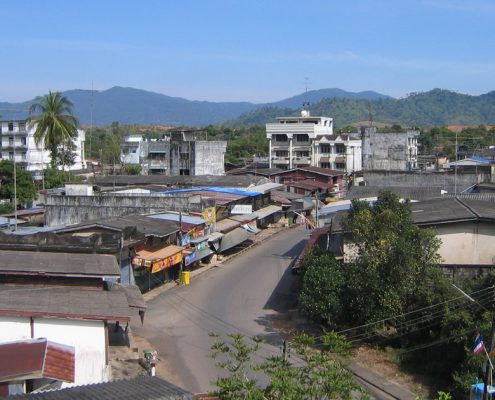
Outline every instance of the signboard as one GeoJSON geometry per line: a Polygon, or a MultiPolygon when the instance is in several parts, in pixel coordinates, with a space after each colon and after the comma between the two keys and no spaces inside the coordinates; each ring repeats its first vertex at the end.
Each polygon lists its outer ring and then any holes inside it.
{"type": "Polygon", "coordinates": [[[202,215],[204,220],[211,224],[216,222],[216,211],[215,207],[204,208],[202,215]]]}
{"type": "Polygon", "coordinates": [[[231,213],[232,214],[251,214],[252,212],[252,205],[236,205],[232,208],[231,213]]]}
{"type": "Polygon", "coordinates": [[[166,268],[170,267],[179,263],[182,261],[182,252],[179,252],[175,254],[160,261],[152,263],[152,268],[151,272],[154,273],[158,272],[166,268]]]}
{"type": "Polygon", "coordinates": [[[186,266],[196,261],[197,258],[197,254],[195,250],[194,252],[187,255],[186,254],[185,260],[185,264],[186,266]]]}

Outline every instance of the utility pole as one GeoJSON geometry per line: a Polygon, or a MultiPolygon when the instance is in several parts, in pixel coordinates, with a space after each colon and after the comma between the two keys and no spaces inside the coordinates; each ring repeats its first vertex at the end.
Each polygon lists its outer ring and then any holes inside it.
{"type": "Polygon", "coordinates": [[[457,171],[458,153],[458,135],[456,131],[455,136],[455,157],[454,176],[454,195],[457,196],[457,171]]]}
{"type": "Polygon", "coordinates": [[[487,356],[487,360],[485,374],[484,385],[483,400],[488,400],[488,384],[491,379],[490,379],[493,372],[493,365],[491,361],[490,356],[494,348],[495,344],[495,310],[492,310],[492,318],[491,335],[490,333],[491,339],[489,352],[487,352],[485,347],[485,352],[487,356]]]}

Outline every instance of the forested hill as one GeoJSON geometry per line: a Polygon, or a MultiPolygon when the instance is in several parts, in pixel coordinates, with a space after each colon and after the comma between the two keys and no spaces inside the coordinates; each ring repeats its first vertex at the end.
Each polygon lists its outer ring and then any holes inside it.
{"type": "MultiPolygon", "coordinates": [[[[435,89],[427,92],[412,94],[403,99],[383,98],[369,100],[346,98],[327,98],[310,105],[310,110],[313,116],[328,116],[333,117],[336,126],[345,126],[357,121],[367,121],[369,118],[370,104],[373,121],[391,124],[400,124],[404,126],[416,126],[420,127],[462,124],[495,124],[495,91],[477,96],[466,95],[439,89],[435,89]]],[[[279,116],[299,115],[299,110],[269,106],[243,114],[238,118],[228,122],[233,125],[252,125],[263,124],[270,121],[279,116]]]]}
{"type": "MultiPolygon", "coordinates": [[[[222,102],[194,101],[153,92],[133,88],[117,87],[102,91],[78,90],[70,90],[62,93],[73,103],[75,113],[81,123],[89,125],[92,119],[93,124],[98,126],[109,125],[113,122],[118,122],[122,124],[149,124],[199,126],[205,126],[211,124],[216,124],[239,117],[241,114],[259,109],[268,106],[268,104],[256,104],[248,102],[222,102]]],[[[384,95],[370,91],[355,93],[333,88],[309,91],[305,93],[273,103],[273,106],[282,107],[300,108],[305,101],[315,103],[325,98],[355,98],[366,99],[389,98],[384,95]]],[[[34,100],[21,103],[12,103],[0,102],[1,119],[21,119],[26,117],[26,111],[34,100]]]]}

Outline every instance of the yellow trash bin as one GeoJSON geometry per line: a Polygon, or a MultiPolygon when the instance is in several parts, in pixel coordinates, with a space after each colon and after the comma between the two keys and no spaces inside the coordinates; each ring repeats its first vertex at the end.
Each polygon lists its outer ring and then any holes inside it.
{"type": "Polygon", "coordinates": [[[183,285],[189,285],[190,281],[190,271],[182,271],[181,274],[181,280],[183,285]]]}

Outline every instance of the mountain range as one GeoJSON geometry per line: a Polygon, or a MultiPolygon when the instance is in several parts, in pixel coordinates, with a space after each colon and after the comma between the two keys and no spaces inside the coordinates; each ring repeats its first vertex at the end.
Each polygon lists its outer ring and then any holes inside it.
{"type": "MultiPolygon", "coordinates": [[[[124,124],[191,126],[203,127],[212,124],[247,125],[263,124],[279,116],[298,115],[304,103],[310,103],[309,108],[313,115],[333,116],[336,126],[342,126],[371,118],[376,122],[409,126],[437,126],[455,124],[489,124],[495,122],[495,91],[477,96],[468,95],[440,89],[411,94],[405,98],[397,99],[373,91],[349,92],[337,88],[314,90],[272,103],[224,102],[193,101],[133,88],[115,87],[103,91],[71,90],[62,93],[73,103],[75,113],[82,125],[104,126],[116,122],[124,124]]],[[[21,103],[0,102],[0,119],[24,119],[27,115],[26,111],[35,99],[21,103]]]]}
{"type": "MultiPolygon", "coordinates": [[[[264,108],[269,104],[258,104],[247,102],[221,102],[193,101],[139,89],[119,87],[115,87],[102,91],[80,90],[70,90],[62,93],[74,104],[74,111],[81,124],[108,125],[115,121],[124,124],[146,124],[204,126],[234,119],[245,113],[264,108]]],[[[337,89],[321,89],[308,92],[270,104],[277,107],[301,108],[304,102],[315,103],[325,98],[375,99],[386,99],[390,97],[371,91],[355,93],[337,89]]],[[[1,119],[24,119],[27,115],[26,111],[35,99],[20,103],[0,102],[0,109],[1,119]]]]}

